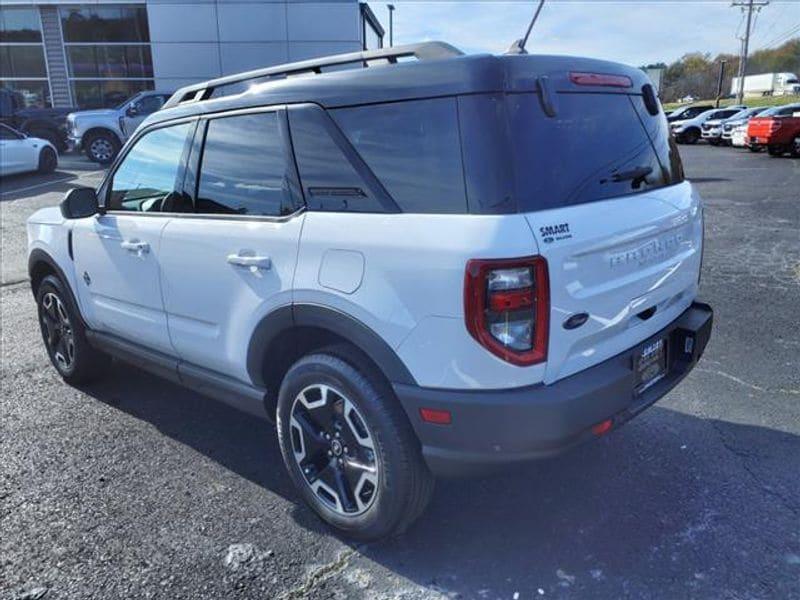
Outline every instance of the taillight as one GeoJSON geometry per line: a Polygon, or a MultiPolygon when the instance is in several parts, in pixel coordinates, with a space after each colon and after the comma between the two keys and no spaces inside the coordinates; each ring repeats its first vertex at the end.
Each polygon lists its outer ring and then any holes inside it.
{"type": "Polygon", "coordinates": [[[549,317],[549,280],[546,260],[539,256],[518,259],[484,260],[477,259],[468,261],[466,269],[464,298],[466,326],[471,335],[489,351],[506,361],[516,365],[525,366],[545,361],[547,356],[549,317]]]}
{"type": "Polygon", "coordinates": [[[605,74],[601,73],[575,72],[570,72],[570,80],[573,84],[590,86],[615,87],[629,88],[633,86],[633,82],[630,77],[622,75],[605,74]]]}

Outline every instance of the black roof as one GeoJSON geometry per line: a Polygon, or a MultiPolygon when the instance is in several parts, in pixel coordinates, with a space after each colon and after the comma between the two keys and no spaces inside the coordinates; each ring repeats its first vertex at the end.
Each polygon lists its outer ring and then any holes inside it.
{"type": "Polygon", "coordinates": [[[649,80],[643,71],[623,64],[585,58],[543,55],[466,55],[441,41],[352,53],[253,71],[188,86],[177,91],[160,111],[152,114],[146,122],[150,124],[182,117],[238,109],[281,104],[315,103],[327,108],[477,93],[537,91],[538,79],[546,77],[553,91],[621,93],[637,93],[649,80]],[[633,85],[628,89],[571,84],[569,74],[575,71],[629,76],[633,85]]]}

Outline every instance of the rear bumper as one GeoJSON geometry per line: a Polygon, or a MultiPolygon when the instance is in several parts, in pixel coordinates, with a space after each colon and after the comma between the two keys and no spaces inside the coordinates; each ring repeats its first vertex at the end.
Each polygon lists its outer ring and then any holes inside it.
{"type": "Polygon", "coordinates": [[[707,304],[695,303],[671,324],[647,340],[625,352],[581,372],[552,384],[502,390],[443,390],[396,384],[394,388],[419,438],[426,461],[434,474],[446,476],[470,475],[490,470],[496,466],[554,455],[595,436],[591,427],[610,418],[616,427],[629,420],[664,396],[692,370],[702,354],[710,337],[713,318],[713,310],[707,304]],[[634,390],[633,356],[640,347],[664,336],[668,339],[667,374],[639,395],[634,390]],[[451,425],[439,425],[423,422],[420,416],[420,408],[447,410],[453,415],[451,425]]]}

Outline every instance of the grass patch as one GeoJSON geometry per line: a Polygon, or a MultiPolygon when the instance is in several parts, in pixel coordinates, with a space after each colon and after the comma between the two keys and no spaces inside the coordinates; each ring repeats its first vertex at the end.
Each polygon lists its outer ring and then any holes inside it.
{"type": "MultiPolygon", "coordinates": [[[[749,107],[772,106],[778,106],[796,103],[800,103],[800,96],[796,95],[791,95],[787,96],[774,96],[752,97],[744,97],[743,104],[749,107]]],[[[688,103],[680,103],[674,102],[663,105],[665,110],[674,110],[688,103]]],[[[720,108],[736,104],[736,99],[724,99],[720,101],[720,108]]],[[[698,100],[689,104],[714,104],[715,100],[698,100]]]]}

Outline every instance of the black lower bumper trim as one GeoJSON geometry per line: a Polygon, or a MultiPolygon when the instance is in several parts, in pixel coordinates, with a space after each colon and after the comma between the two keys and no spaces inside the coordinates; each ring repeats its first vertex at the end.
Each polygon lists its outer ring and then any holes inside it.
{"type": "Polygon", "coordinates": [[[581,372],[551,384],[504,390],[449,390],[425,388],[411,385],[394,384],[394,388],[420,440],[425,458],[432,471],[439,475],[467,475],[489,470],[494,466],[539,458],[559,453],[576,444],[594,437],[592,426],[611,418],[615,427],[630,419],[665,395],[690,372],[704,351],[710,337],[713,315],[710,306],[696,302],[669,325],[637,346],[581,372]],[[663,337],[668,339],[667,371],[664,377],[642,392],[636,393],[632,358],[639,347],[663,337]],[[451,425],[437,425],[423,422],[418,411],[422,407],[451,411],[451,425]]]}

